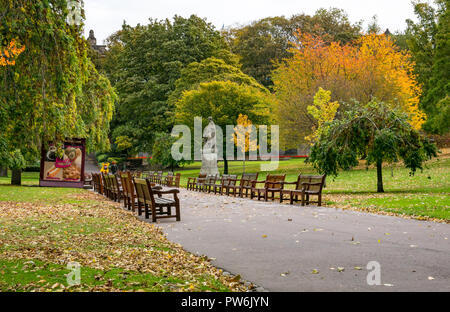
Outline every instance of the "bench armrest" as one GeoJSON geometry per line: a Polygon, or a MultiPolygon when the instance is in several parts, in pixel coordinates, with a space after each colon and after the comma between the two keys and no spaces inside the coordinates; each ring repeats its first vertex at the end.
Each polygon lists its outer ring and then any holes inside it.
{"type": "Polygon", "coordinates": [[[266,183],[266,180],[260,181],[254,180],[249,181],[253,184],[257,184],[266,183]]]}
{"type": "Polygon", "coordinates": [[[166,191],[158,190],[154,190],[154,193],[157,194],[176,194],[180,192],[178,189],[172,189],[168,190],[164,190],[166,191]]]}
{"type": "Polygon", "coordinates": [[[285,184],[290,184],[294,185],[297,184],[297,181],[293,182],[276,182],[282,184],[284,185],[285,184]]]}

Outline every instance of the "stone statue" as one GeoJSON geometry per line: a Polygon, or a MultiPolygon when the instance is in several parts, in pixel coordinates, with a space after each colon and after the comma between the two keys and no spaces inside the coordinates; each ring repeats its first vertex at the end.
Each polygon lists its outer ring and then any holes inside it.
{"type": "Polygon", "coordinates": [[[204,143],[202,151],[202,165],[200,173],[210,175],[217,175],[219,174],[217,166],[217,158],[216,131],[215,125],[211,117],[208,117],[209,123],[204,130],[203,138],[204,143]]]}

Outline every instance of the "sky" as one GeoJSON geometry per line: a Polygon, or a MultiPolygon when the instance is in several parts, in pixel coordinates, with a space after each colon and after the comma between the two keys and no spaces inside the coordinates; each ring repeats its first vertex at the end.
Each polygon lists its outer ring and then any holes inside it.
{"type": "Polygon", "coordinates": [[[124,20],[131,26],[138,24],[148,24],[148,18],[159,19],[171,18],[176,14],[185,17],[195,14],[200,17],[205,18],[219,29],[223,26],[244,25],[264,17],[283,15],[287,17],[296,14],[304,13],[312,16],[317,9],[334,7],[344,9],[352,23],[363,20],[364,29],[375,14],[378,18],[378,23],[382,29],[388,28],[392,32],[406,29],[405,20],[409,18],[415,20],[411,0],[224,0],[220,1],[214,0],[83,0],[86,14],[85,27],[85,36],[87,37],[90,29],[94,30],[97,40],[97,44],[102,44],[107,37],[121,28],[124,20]]]}

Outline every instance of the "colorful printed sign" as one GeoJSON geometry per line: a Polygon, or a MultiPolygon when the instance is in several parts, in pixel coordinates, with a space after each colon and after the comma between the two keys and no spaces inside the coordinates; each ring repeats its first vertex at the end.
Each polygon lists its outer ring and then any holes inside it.
{"type": "Polygon", "coordinates": [[[43,146],[42,151],[40,185],[43,186],[59,186],[82,187],[84,183],[84,172],[85,150],[85,139],[72,139],[70,140],[66,140],[62,148],[62,155],[58,155],[58,150],[54,143],[49,143],[47,147],[43,146]],[[63,184],[54,183],[55,182],[60,182],[63,184]],[[51,181],[52,183],[46,183],[51,181]]]}

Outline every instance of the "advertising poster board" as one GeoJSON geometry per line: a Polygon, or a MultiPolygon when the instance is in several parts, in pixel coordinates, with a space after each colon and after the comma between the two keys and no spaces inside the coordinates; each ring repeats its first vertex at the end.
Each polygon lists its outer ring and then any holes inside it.
{"type": "Polygon", "coordinates": [[[53,142],[44,143],[42,146],[41,155],[40,180],[39,186],[62,187],[78,187],[82,188],[84,184],[85,145],[85,139],[66,139],[63,146],[63,157],[58,157],[57,148],[53,142]]]}

